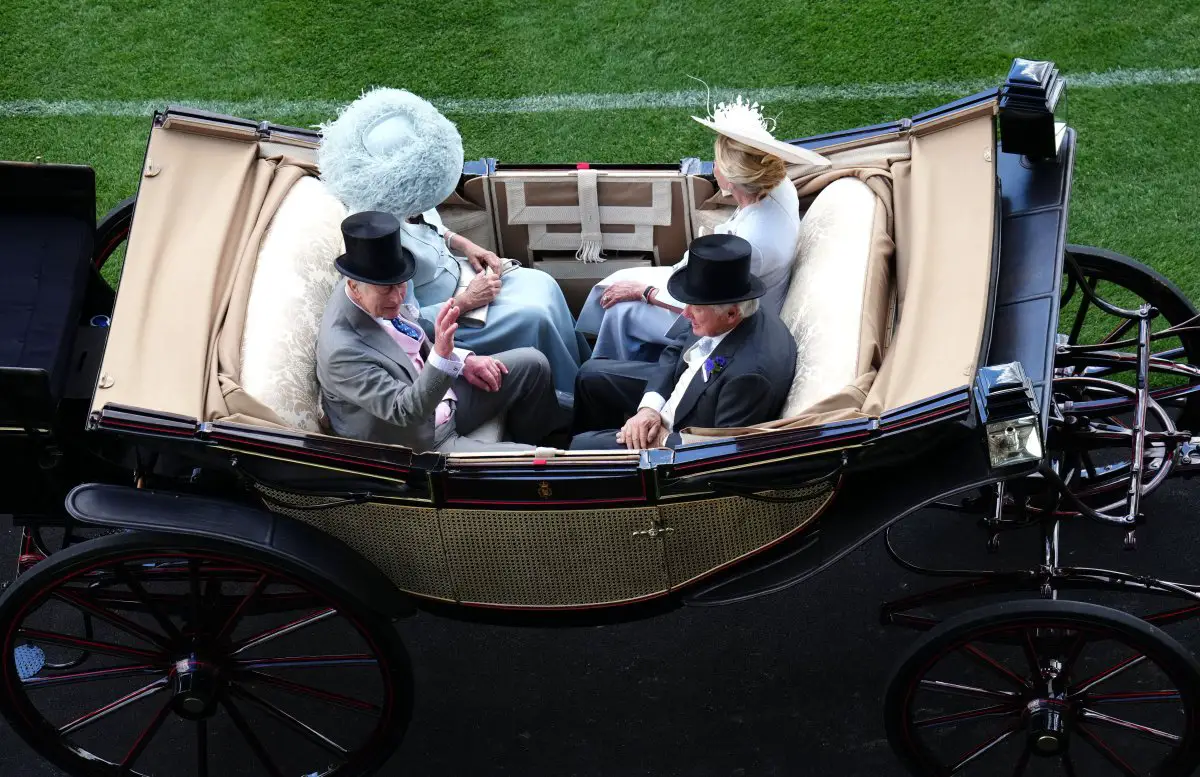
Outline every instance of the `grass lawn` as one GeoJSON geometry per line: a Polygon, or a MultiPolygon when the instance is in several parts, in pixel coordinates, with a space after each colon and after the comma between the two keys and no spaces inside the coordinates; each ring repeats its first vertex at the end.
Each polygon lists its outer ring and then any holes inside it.
{"type": "MultiPolygon", "coordinates": [[[[1200,6],[1175,0],[1130,6],[1112,0],[954,3],[871,0],[773,3],[596,1],[527,3],[487,0],[454,3],[280,0],[249,3],[226,0],[62,0],[9,0],[0,7],[0,106],[30,100],[122,101],[258,100],[283,105],[289,101],[349,101],[369,85],[403,86],[434,100],[595,93],[666,92],[696,88],[689,74],[720,88],[757,89],[784,86],[1000,82],[1013,56],[1054,59],[1067,74],[1200,67],[1200,6]]],[[[1193,236],[1200,221],[1200,163],[1189,134],[1200,122],[1200,84],[1069,89],[1069,120],[1081,133],[1070,239],[1128,253],[1161,269],[1194,297],[1200,298],[1200,248],[1193,236]]],[[[711,154],[711,134],[686,118],[700,108],[451,115],[463,133],[468,158],[492,155],[507,161],[662,161],[711,154]]],[[[0,158],[88,163],[97,168],[101,213],[134,191],[150,117],[0,115],[0,158]]],[[[765,105],[778,119],[778,136],[795,137],[911,115],[961,95],[951,92],[914,98],[834,99],[765,105]]],[[[329,113],[247,116],[304,126],[333,118],[329,113]]]]}

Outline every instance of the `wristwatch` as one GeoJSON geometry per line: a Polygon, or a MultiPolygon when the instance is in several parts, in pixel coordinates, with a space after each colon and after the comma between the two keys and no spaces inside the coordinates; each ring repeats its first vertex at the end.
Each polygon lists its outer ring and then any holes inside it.
{"type": "Polygon", "coordinates": [[[647,285],[642,294],[644,300],[647,304],[651,304],[650,295],[652,291],[656,291],[656,287],[647,285]]]}

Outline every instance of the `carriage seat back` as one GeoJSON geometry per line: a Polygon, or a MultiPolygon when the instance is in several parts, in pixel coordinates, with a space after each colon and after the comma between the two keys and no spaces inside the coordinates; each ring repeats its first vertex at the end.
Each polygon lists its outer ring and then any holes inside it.
{"type": "MultiPolygon", "coordinates": [[[[263,238],[257,258],[242,335],[241,388],[276,414],[288,426],[307,432],[324,433],[316,370],[316,341],[325,307],[340,278],[333,261],[345,250],[340,225],[349,212],[318,178],[307,176],[297,182],[282,201],[263,238]]],[[[481,439],[501,440],[502,422],[496,418],[471,436],[481,439]]],[[[452,230],[457,223],[452,217],[445,222],[452,230]]]]}
{"type": "Polygon", "coordinates": [[[885,211],[872,190],[858,178],[846,177],[831,182],[816,196],[803,219],[788,292],[780,313],[797,343],[797,359],[794,377],[781,417],[790,418],[803,414],[816,403],[844,391],[860,408],[866,391],[860,378],[878,368],[886,341],[891,297],[890,246],[885,211]]]}

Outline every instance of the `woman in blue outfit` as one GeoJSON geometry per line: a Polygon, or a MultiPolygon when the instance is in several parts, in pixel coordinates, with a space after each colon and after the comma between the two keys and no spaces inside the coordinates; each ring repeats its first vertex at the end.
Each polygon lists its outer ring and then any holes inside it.
{"type": "MultiPolygon", "coordinates": [[[[815,168],[829,166],[829,161],[814,152],[773,139],[757,103],[746,103],[739,98],[735,103],[718,103],[712,119],[692,118],[719,133],[714,144],[714,175],[722,192],[733,197],[738,206],[730,219],[714,228],[716,233],[734,234],[750,242],[752,249],[751,271],[768,286],[761,303],[764,309],[778,315],[786,296],[799,237],[801,218],[797,193],[787,174],[787,163],[815,168]]],[[[687,322],[680,317],[684,305],[670,297],[665,288],[672,273],[687,265],[687,254],[676,265],[627,269],[611,274],[595,286],[581,310],[577,330],[596,336],[593,357],[650,362],[685,329],[687,322]]]]}
{"type": "Polygon", "coordinates": [[[452,194],[461,176],[464,157],[461,138],[456,127],[429,102],[405,90],[376,87],[345,107],[334,122],[324,125],[317,159],[323,180],[351,213],[370,210],[390,212],[403,224],[402,242],[417,259],[417,273],[410,282],[408,299],[416,300],[418,319],[433,322],[440,307],[457,294],[457,303],[466,311],[488,304],[486,322],[482,327],[458,326],[456,344],[486,356],[525,345],[536,348],[550,360],[556,390],[570,395],[580,364],[591,355],[586,339],[577,332],[565,298],[552,275],[522,266],[500,275],[501,258],[463,236],[446,229],[435,209],[452,194]],[[465,289],[458,291],[464,261],[479,273],[465,289]]]}

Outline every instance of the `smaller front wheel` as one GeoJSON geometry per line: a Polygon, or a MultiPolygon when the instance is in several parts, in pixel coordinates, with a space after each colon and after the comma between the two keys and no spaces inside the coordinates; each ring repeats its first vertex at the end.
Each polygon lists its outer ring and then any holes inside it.
{"type": "Polygon", "coordinates": [[[1163,631],[1122,611],[1083,602],[1035,600],[985,606],[944,622],[918,640],[900,661],[887,690],[884,707],[889,744],[910,772],[921,777],[1058,774],[1067,777],[1187,777],[1200,763],[1200,739],[1195,728],[1200,717],[1200,662],[1163,631]]]}

